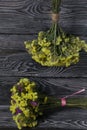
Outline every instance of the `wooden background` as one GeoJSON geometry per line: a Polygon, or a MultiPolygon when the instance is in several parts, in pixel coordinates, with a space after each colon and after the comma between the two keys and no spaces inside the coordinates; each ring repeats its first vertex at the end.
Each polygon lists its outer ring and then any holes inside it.
{"type": "MultiPolygon", "coordinates": [[[[37,33],[42,30],[46,30],[50,27],[51,23],[50,10],[51,12],[51,0],[0,0],[0,128],[16,128],[16,126],[9,111],[10,97],[10,93],[9,91],[12,86],[22,77],[28,77],[35,80],[36,81],[40,84],[42,85],[43,89],[44,90],[48,91],[51,95],[56,95],[60,97],[62,97],[65,95],[71,94],[76,91],[82,88],[85,88],[86,90],[81,96],[83,97],[87,95],[87,54],[83,52],[81,52],[81,58],[79,63],[75,65],[73,65],[67,68],[59,67],[43,67],[37,63],[34,62],[25,50],[24,43],[25,40],[31,40],[36,38],[37,37],[37,33]]],[[[64,31],[79,36],[83,39],[87,41],[87,0],[62,0],[59,25],[60,24],[64,31]]],[[[57,128],[74,130],[77,129],[87,129],[87,110],[77,109],[63,109],[59,111],[58,110],[48,116],[42,121],[41,122],[37,128],[42,128],[44,129],[53,127],[53,128],[57,129],[57,128]]]]}

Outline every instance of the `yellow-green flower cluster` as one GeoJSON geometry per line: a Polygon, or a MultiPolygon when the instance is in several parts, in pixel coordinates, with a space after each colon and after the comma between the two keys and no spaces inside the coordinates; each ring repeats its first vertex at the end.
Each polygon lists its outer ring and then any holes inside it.
{"type": "Polygon", "coordinates": [[[79,37],[72,36],[70,35],[66,35],[62,30],[58,24],[59,14],[61,2],[61,0],[52,0],[52,25],[48,31],[46,32],[39,32],[38,37],[37,39],[30,42],[31,41],[26,41],[25,44],[26,50],[27,48],[28,53],[32,55],[32,59],[39,63],[43,66],[65,66],[67,67],[71,65],[71,64],[75,64],[79,61],[80,53],[80,52],[82,49],[86,51],[87,53],[87,43],[86,45],[85,41],[79,39],[79,37]]]}
{"type": "Polygon", "coordinates": [[[20,81],[11,88],[11,100],[10,111],[12,112],[13,116],[13,121],[14,119],[19,129],[21,129],[23,127],[35,127],[37,124],[37,117],[42,114],[43,114],[43,112],[40,107],[42,103],[43,104],[46,104],[47,100],[47,97],[43,96],[41,99],[41,95],[38,93],[37,88],[35,82],[32,81],[32,82],[28,79],[26,78],[22,78],[24,79],[20,79],[20,81]]]}
{"type": "MultiPolygon", "coordinates": [[[[40,118],[37,118],[40,116],[44,114],[44,112],[49,112],[49,110],[55,110],[55,108],[64,107],[62,104],[62,99],[64,99],[65,98],[60,98],[53,96],[48,96],[44,94],[36,83],[32,81],[32,83],[29,79],[25,78],[22,78],[24,79],[20,79],[19,82],[14,85],[11,89],[11,100],[10,111],[11,111],[13,115],[13,119],[16,123],[18,128],[21,129],[24,127],[35,127],[37,124],[40,118]]],[[[68,97],[66,106],[71,107],[76,107],[87,108],[87,98],[68,98],[72,96],[71,95],[69,96],[68,97]]],[[[85,91],[85,89],[82,91],[81,92],[85,91]]]]}
{"type": "Polygon", "coordinates": [[[57,31],[54,27],[53,34],[51,31],[45,32],[39,32],[38,37],[38,39],[34,40],[30,42],[31,41],[26,41],[25,44],[25,46],[29,54],[30,53],[32,55],[32,59],[33,59],[37,62],[41,64],[43,66],[65,66],[67,67],[71,65],[71,64],[75,64],[79,61],[80,53],[80,52],[82,49],[86,51],[87,53],[87,45],[84,40],[80,40],[79,37],[76,37],[71,35],[69,36],[67,35],[63,32],[62,32],[57,35],[57,31]],[[55,29],[56,31],[56,37],[55,34],[55,29]]]}

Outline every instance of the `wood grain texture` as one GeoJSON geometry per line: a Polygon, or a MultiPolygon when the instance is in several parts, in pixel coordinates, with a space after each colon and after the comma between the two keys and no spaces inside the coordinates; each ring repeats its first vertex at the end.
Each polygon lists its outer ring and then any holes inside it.
{"type": "Polygon", "coordinates": [[[87,10],[87,1],[85,0],[81,1],[81,0],[74,1],[76,0],[68,0],[70,1],[66,0],[63,0],[62,2],[60,19],[60,23],[61,25],[65,30],[66,31],[73,34],[81,36],[87,36],[87,29],[86,31],[87,27],[87,12],[86,14],[87,10]]]}
{"type": "MultiPolygon", "coordinates": [[[[58,128],[56,129],[60,130],[60,128],[64,128],[64,130],[66,129],[66,130],[70,129],[69,130],[81,129],[79,130],[87,129],[87,110],[79,109],[74,109],[76,108],[71,109],[67,108],[62,108],[64,109],[59,109],[52,113],[49,114],[51,115],[46,115],[43,117],[41,119],[38,126],[37,125],[37,129],[36,127],[35,130],[40,129],[45,130],[46,128],[50,129],[49,128],[53,129],[54,128],[58,128]]],[[[16,128],[16,124],[15,123],[12,119],[12,116],[10,112],[9,111],[9,106],[5,106],[3,105],[1,106],[0,107],[0,117],[3,117],[1,118],[0,119],[0,127],[3,128],[16,128]]]]}
{"type": "Polygon", "coordinates": [[[14,46],[14,50],[8,49],[10,50],[2,51],[2,52],[0,56],[0,76],[26,76],[47,77],[68,77],[66,78],[71,77],[87,77],[87,62],[86,57],[87,59],[87,55],[86,53],[82,53],[81,55],[80,62],[75,65],[73,65],[67,68],[63,67],[44,67],[37,63],[33,60],[32,59],[30,55],[27,55],[29,54],[25,51],[21,51],[20,53],[19,48],[16,52],[14,46]]]}
{"type": "MultiPolygon", "coordinates": [[[[28,1],[30,0],[20,1],[21,0],[5,1],[5,0],[0,2],[0,6],[1,14],[0,12],[1,18],[1,22],[0,26],[1,26],[0,32],[2,30],[6,32],[1,32],[1,34],[7,34],[5,35],[0,35],[0,52],[1,56],[0,58],[2,62],[1,67],[0,65],[1,70],[0,70],[2,77],[3,75],[7,75],[9,76],[14,74],[15,75],[19,75],[28,76],[32,75],[45,77],[45,76],[50,77],[87,77],[86,60],[87,55],[83,54],[81,57],[80,63],[79,63],[68,68],[58,67],[49,67],[51,68],[46,67],[42,67],[38,64],[31,60],[31,57],[24,53],[26,51],[24,47],[24,41],[27,40],[31,40],[37,36],[37,31],[33,29],[40,29],[40,30],[44,27],[47,29],[50,24],[50,15],[49,17],[51,5],[49,0],[48,1],[44,0],[37,0],[39,1],[34,0],[28,1]],[[24,21],[26,16],[27,26],[25,26],[26,22],[24,21]],[[40,26],[40,24],[36,19],[40,21],[41,22],[41,29],[40,26]],[[23,28],[22,27],[20,28],[21,24],[21,20],[23,28]],[[27,28],[29,32],[25,32],[27,28]],[[24,34],[30,34],[32,35],[22,35],[24,34]],[[2,58],[2,54],[4,54],[4,58],[2,58]],[[19,23],[17,20],[18,18],[20,21],[19,23]],[[13,14],[16,13],[17,17],[13,14]],[[44,25],[43,22],[47,22],[44,25]],[[33,25],[27,25],[31,23],[33,25]],[[30,33],[31,29],[32,27],[32,32],[30,33]],[[20,29],[24,29],[24,31],[20,30],[20,29]],[[43,70],[40,72],[38,71],[43,70]],[[38,23],[38,27],[37,24],[37,22],[38,23]],[[24,10],[24,15],[23,13],[24,10]],[[22,15],[23,17],[20,16],[22,15]],[[49,19],[48,21],[46,20],[49,19]],[[9,66],[7,65],[10,64],[9,66]],[[10,71],[9,69],[10,66],[10,71]],[[32,70],[32,74],[31,73],[32,70]]],[[[86,2],[85,0],[81,1],[81,0],[74,2],[76,1],[69,0],[71,1],[65,0],[66,1],[63,0],[61,5],[60,22],[61,26],[68,32],[79,36],[87,41],[86,35],[86,19],[87,21],[86,14],[86,2]]]]}
{"type": "MultiPolygon", "coordinates": [[[[46,93],[48,95],[53,95],[58,97],[62,97],[68,95],[69,95],[83,88],[85,88],[86,90],[85,92],[81,94],[82,95],[82,97],[87,95],[87,82],[87,78],[43,78],[31,77],[32,76],[28,77],[30,79],[37,82],[38,83],[40,88],[41,88],[42,92],[46,93]]],[[[24,78],[23,77],[19,77],[15,76],[17,77],[0,77],[0,105],[6,105],[10,104],[10,95],[11,97],[10,89],[15,83],[19,81],[20,78],[24,78]]],[[[81,95],[80,94],[78,95],[79,96],[81,95]]]]}
{"type": "MultiPolygon", "coordinates": [[[[4,0],[0,2],[0,33],[3,34],[34,34],[41,30],[47,30],[47,28],[49,28],[51,23],[50,19],[51,4],[50,0],[30,0],[16,0],[10,1],[4,0]]],[[[86,18],[87,14],[86,12],[87,10],[87,1],[85,0],[81,1],[81,0],[74,1],[76,0],[62,0],[60,18],[60,23],[64,30],[70,33],[77,35],[87,35],[87,16],[86,18]]]]}
{"type": "MultiPolygon", "coordinates": [[[[0,0],[0,128],[6,128],[6,130],[10,128],[12,129],[15,128],[16,130],[16,126],[12,119],[12,116],[9,110],[10,98],[10,89],[20,78],[24,77],[28,77],[32,80],[37,81],[40,86],[42,89],[42,91],[47,93],[48,94],[57,96],[62,97],[66,95],[72,94],[74,92],[82,88],[85,88],[86,90],[83,94],[79,95],[83,97],[87,95],[87,54],[82,52],[80,62],[67,68],[63,67],[43,67],[31,59],[31,57],[26,51],[24,47],[24,41],[27,40],[31,40],[36,38],[39,31],[44,30],[44,31],[48,30],[52,22],[51,21],[51,14],[50,12],[51,8],[51,4],[50,0],[0,0]]],[[[62,0],[61,8],[60,17],[59,23],[63,30],[74,35],[79,36],[84,40],[87,41],[87,0],[62,0]]],[[[69,109],[65,108],[60,110],[59,109],[53,113],[50,114],[42,119],[39,125],[35,130],[39,129],[46,130],[50,130],[51,128],[54,130],[54,128],[58,130],[63,129],[70,130],[81,129],[79,130],[87,129],[87,110],[77,109],[69,109]]]]}
{"type": "Polygon", "coordinates": [[[49,24],[47,24],[49,20],[49,18],[48,13],[50,9],[49,9],[50,7],[48,3],[49,2],[47,2],[43,0],[18,0],[14,1],[16,0],[10,1],[9,0],[7,1],[5,0],[0,2],[0,33],[9,34],[30,34],[34,33],[34,34],[41,30],[46,29],[46,27],[49,27],[49,24]],[[44,18],[45,20],[42,19],[44,18]]]}
{"type": "MultiPolygon", "coordinates": [[[[1,36],[0,34],[0,54],[7,52],[8,52],[8,55],[10,51],[10,53],[19,52],[26,52],[24,44],[24,41],[32,41],[33,39],[37,39],[37,35],[33,34],[34,35],[11,35],[7,34],[7,35],[2,34],[1,36]]],[[[85,36],[80,36],[80,39],[83,40],[84,39],[87,43],[87,37],[85,36]]]]}
{"type": "Polygon", "coordinates": [[[30,41],[36,38],[36,35],[12,35],[6,34],[8,35],[0,35],[0,55],[7,52],[9,53],[7,54],[11,53],[9,54],[16,52],[14,53],[21,52],[25,52],[26,51],[24,45],[24,41],[30,40],[30,41]]]}

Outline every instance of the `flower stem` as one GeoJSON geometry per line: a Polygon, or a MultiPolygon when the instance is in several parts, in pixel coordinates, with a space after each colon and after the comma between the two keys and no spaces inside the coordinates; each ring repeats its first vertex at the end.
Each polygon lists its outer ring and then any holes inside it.
{"type": "Polygon", "coordinates": [[[56,14],[58,14],[60,10],[60,7],[59,9],[61,2],[61,0],[52,0],[52,12],[56,14]]]}
{"type": "Polygon", "coordinates": [[[67,105],[65,106],[71,107],[75,107],[87,109],[87,97],[81,98],[82,97],[78,98],[71,98],[67,99],[67,105]]]}

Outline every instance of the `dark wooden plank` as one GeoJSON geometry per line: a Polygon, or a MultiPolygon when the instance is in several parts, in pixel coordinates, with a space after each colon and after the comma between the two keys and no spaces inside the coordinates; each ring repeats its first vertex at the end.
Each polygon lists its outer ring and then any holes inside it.
{"type": "MultiPolygon", "coordinates": [[[[40,129],[44,130],[48,128],[48,130],[49,130],[50,127],[51,129],[55,128],[59,130],[62,129],[66,130],[64,129],[68,130],[69,128],[70,130],[74,130],[81,129],[79,130],[87,129],[87,110],[79,109],[68,109],[70,108],[66,109],[65,108],[61,109],[59,111],[59,109],[54,112],[49,114],[49,116],[46,116],[45,114],[45,118],[41,118],[41,122],[39,124],[35,129],[35,130],[40,129]]],[[[16,128],[16,124],[15,123],[12,119],[12,116],[9,110],[9,106],[4,106],[0,105],[0,117],[3,117],[1,118],[0,119],[0,128],[8,128],[6,129],[11,128],[16,128]]]]}
{"type": "Polygon", "coordinates": [[[15,127],[16,125],[14,121],[12,120],[12,116],[9,110],[9,106],[7,105],[0,105],[0,118],[1,116],[0,121],[0,127],[7,127],[5,128],[10,127],[15,127]]]}
{"type": "Polygon", "coordinates": [[[87,10],[87,1],[85,0],[81,1],[83,0],[75,0],[77,1],[73,0],[68,0],[70,1],[66,0],[62,0],[62,3],[60,17],[60,23],[61,25],[64,29],[66,31],[73,34],[81,36],[84,35],[82,36],[87,36],[87,30],[86,32],[87,26],[87,12],[86,14],[87,10]]]}
{"type": "MultiPolygon", "coordinates": [[[[7,0],[2,0],[4,1],[0,1],[0,33],[3,34],[3,33],[6,34],[33,34],[31,33],[35,34],[39,31],[41,30],[45,30],[49,27],[51,23],[50,12],[51,8],[51,4],[50,0],[37,0],[39,1],[33,0],[15,0],[11,1],[7,0]]],[[[87,12],[87,1],[85,0],[81,1],[83,0],[72,1],[74,0],[63,0],[61,6],[60,21],[61,27],[62,25],[63,29],[70,33],[77,35],[83,35],[87,36],[87,12]]]]}
{"type": "Polygon", "coordinates": [[[18,0],[14,1],[16,0],[11,1],[7,0],[9,1],[3,0],[5,1],[0,1],[0,33],[11,34],[29,34],[36,33],[41,30],[45,29],[50,26],[48,25],[50,24],[47,24],[49,20],[49,17],[51,17],[47,14],[49,13],[50,7],[48,3],[49,1],[45,2],[47,1],[40,0],[36,1],[37,0],[18,0]],[[44,22],[43,20],[44,18],[44,22]]]}
{"type": "Polygon", "coordinates": [[[36,38],[38,36],[34,35],[10,35],[6,34],[8,35],[0,35],[0,54],[6,52],[10,52],[8,53],[13,52],[13,53],[16,52],[22,52],[27,50],[25,50],[24,41],[30,40],[30,41],[36,38]]]}
{"type": "MultiPolygon", "coordinates": [[[[32,80],[36,81],[40,86],[43,92],[46,92],[48,94],[57,96],[62,97],[66,95],[68,95],[72,94],[72,93],[77,91],[83,88],[85,88],[86,90],[85,92],[80,95],[85,96],[87,95],[87,79],[87,78],[44,78],[28,77],[32,80]]],[[[0,77],[0,105],[4,105],[8,104],[6,105],[10,104],[10,97],[11,93],[10,92],[10,88],[18,81],[19,81],[20,78],[21,78],[23,77],[18,77],[16,76],[12,77],[6,76],[8,77],[0,77]]]]}
{"type": "Polygon", "coordinates": [[[6,50],[1,52],[0,57],[0,76],[28,76],[45,77],[87,77],[87,62],[86,57],[87,59],[87,54],[85,53],[84,52],[81,56],[80,62],[75,65],[73,65],[67,68],[59,67],[44,67],[32,60],[31,56],[29,56],[27,52],[25,52],[15,51],[15,49],[13,50],[9,50],[9,52],[6,52],[6,50]]]}
{"type": "MultiPolygon", "coordinates": [[[[24,41],[32,41],[33,39],[37,39],[37,35],[33,34],[35,35],[8,35],[10,34],[2,35],[4,34],[0,35],[0,54],[4,52],[13,52],[14,54],[14,50],[16,52],[20,51],[18,52],[25,52],[26,50],[24,45],[24,41]]],[[[81,41],[82,40],[85,40],[87,43],[87,37],[85,36],[80,36],[81,41]]]]}

